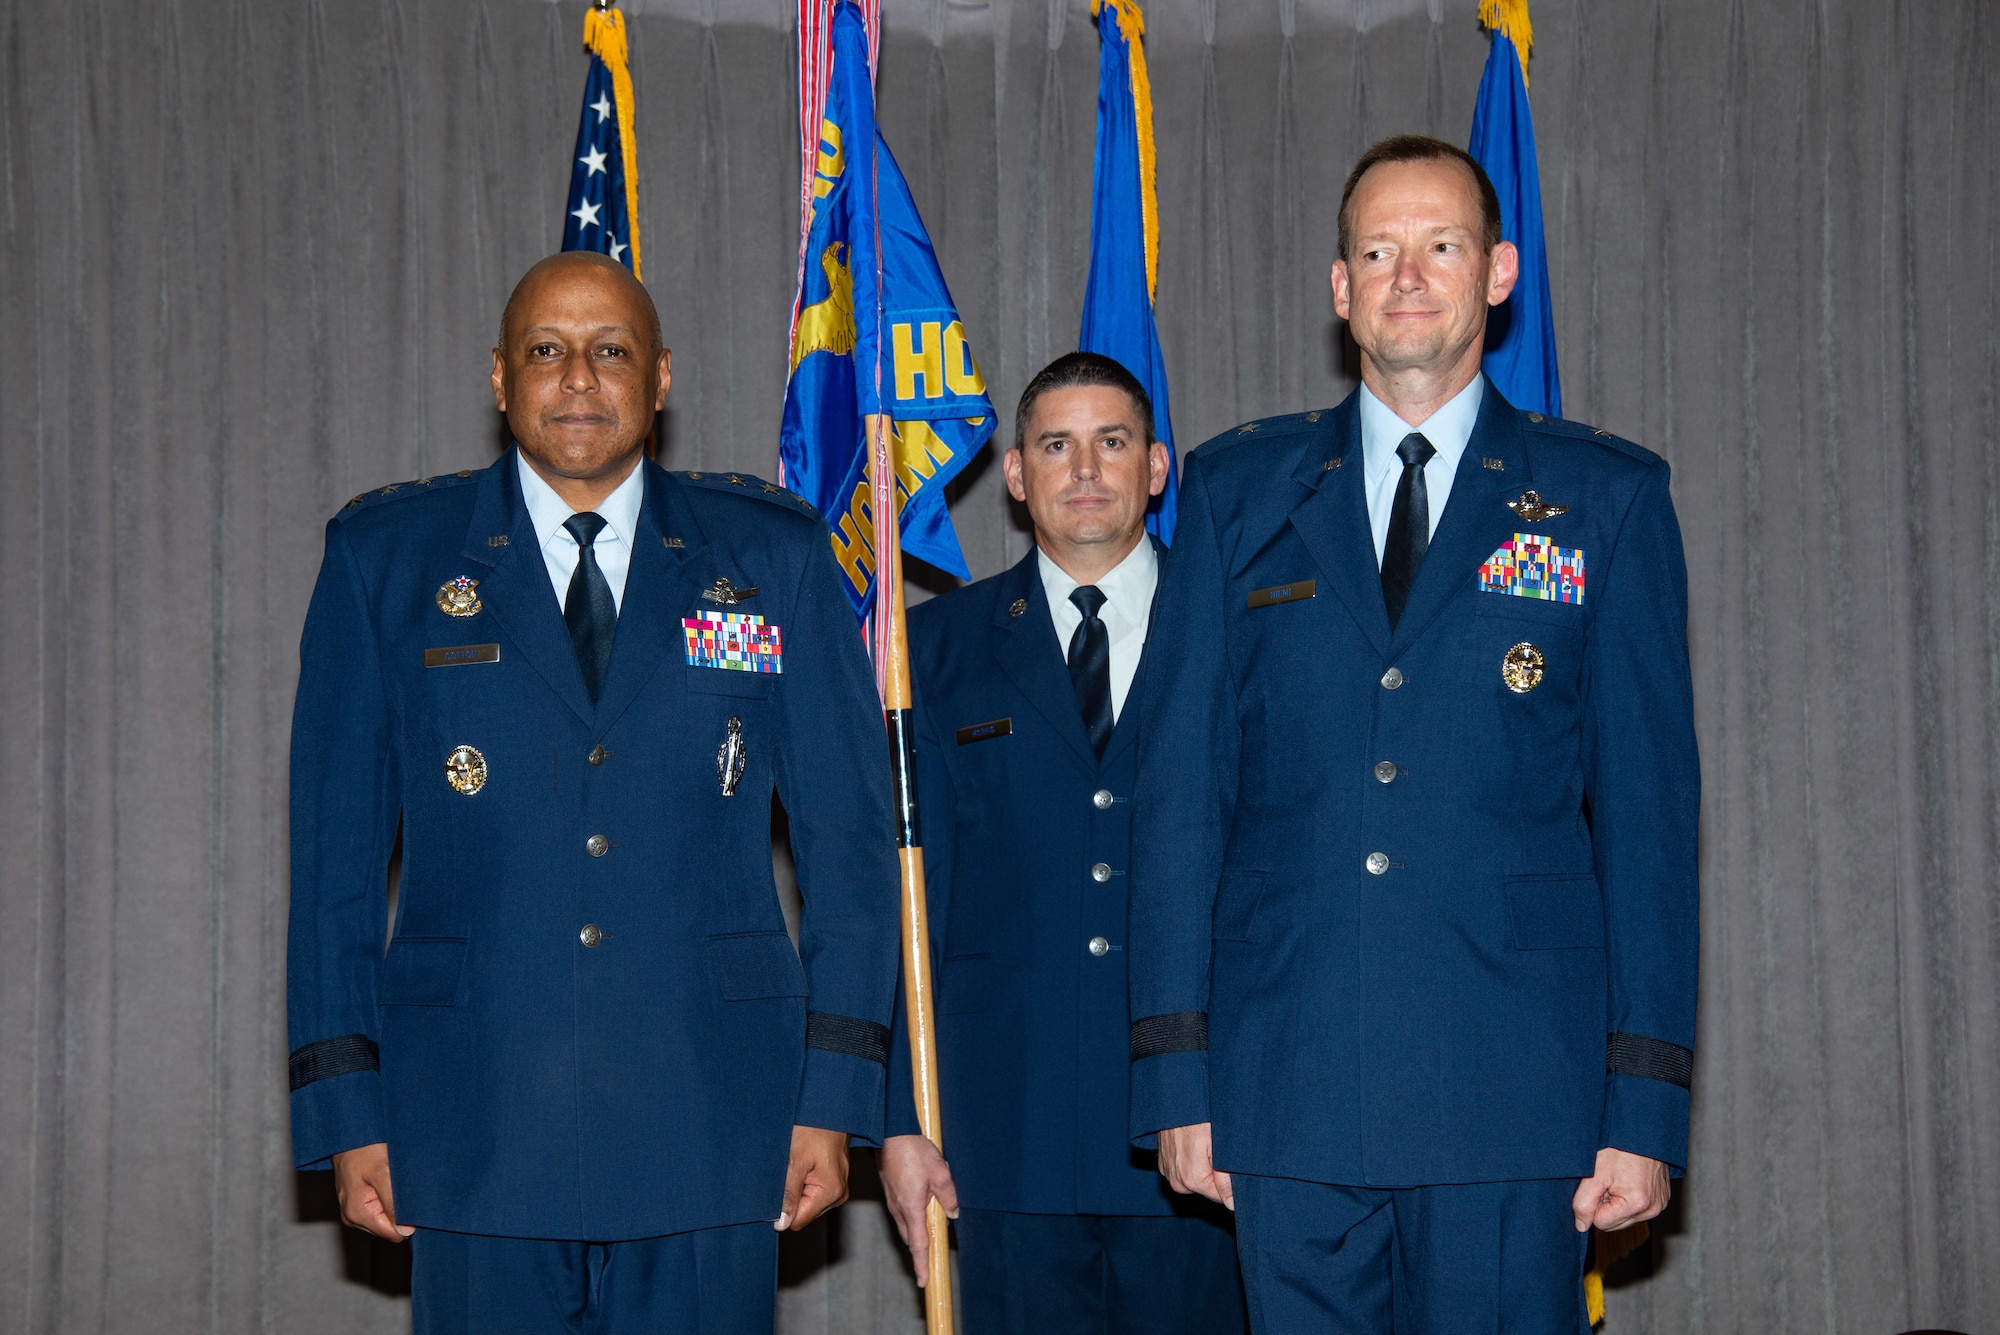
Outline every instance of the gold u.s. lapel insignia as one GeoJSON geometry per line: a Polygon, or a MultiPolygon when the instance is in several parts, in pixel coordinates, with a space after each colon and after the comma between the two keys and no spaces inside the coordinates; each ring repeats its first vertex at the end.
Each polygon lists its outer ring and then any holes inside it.
{"type": "Polygon", "coordinates": [[[1507,508],[1511,509],[1523,520],[1530,523],[1538,523],[1546,519],[1565,514],[1570,510],[1570,506],[1544,502],[1536,490],[1528,489],[1516,500],[1506,502],[1507,508]]]}
{"type": "Polygon", "coordinates": [[[436,605],[444,614],[456,618],[471,617],[483,610],[483,604],[477,595],[478,581],[462,575],[440,586],[435,596],[436,605]]]}
{"type": "Polygon", "coordinates": [[[756,595],[759,591],[756,586],[740,589],[736,588],[729,579],[718,577],[712,586],[702,591],[700,597],[704,600],[724,606],[733,606],[756,595]]]}
{"type": "Polygon", "coordinates": [[[1510,691],[1525,695],[1539,685],[1544,676],[1546,663],[1543,653],[1533,643],[1521,642],[1511,647],[1502,658],[1502,678],[1510,691]]]}
{"type": "Polygon", "coordinates": [[[453,750],[447,758],[444,766],[448,782],[455,791],[468,796],[478,793],[487,781],[488,771],[484,757],[478,749],[468,745],[461,745],[453,750]]]}

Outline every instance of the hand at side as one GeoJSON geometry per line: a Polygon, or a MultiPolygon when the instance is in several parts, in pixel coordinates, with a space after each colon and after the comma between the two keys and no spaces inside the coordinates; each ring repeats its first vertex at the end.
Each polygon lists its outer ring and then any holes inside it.
{"type": "Polygon", "coordinates": [[[332,1161],[337,1195],[343,1221],[348,1225],[393,1242],[403,1242],[416,1231],[413,1227],[398,1225],[395,1217],[387,1145],[380,1142],[335,1154],[332,1161]]]}
{"type": "Polygon", "coordinates": [[[795,1125],[793,1129],[781,1214],[773,1226],[779,1231],[801,1229],[827,1210],[844,1203],[848,1194],[848,1136],[845,1132],[795,1125]]]}
{"type": "Polygon", "coordinates": [[[1572,1201],[1576,1230],[1582,1233],[1593,1227],[1608,1233],[1657,1216],[1669,1202],[1671,1191],[1667,1166],[1658,1160],[1608,1147],[1597,1151],[1594,1175],[1581,1181],[1572,1201]]]}
{"type": "Polygon", "coordinates": [[[1229,1173],[1214,1170],[1212,1148],[1212,1123],[1202,1123],[1162,1130],[1158,1138],[1158,1170],[1175,1191],[1185,1194],[1198,1194],[1234,1210],[1233,1189],[1229,1173]]]}
{"type": "Polygon", "coordinates": [[[955,1185],[948,1163],[931,1142],[920,1134],[887,1137],[880,1155],[880,1170],[887,1204],[901,1236],[911,1254],[919,1287],[926,1287],[929,1276],[929,1237],[926,1216],[929,1201],[935,1197],[949,1218],[957,1218],[958,1206],[955,1185]]]}

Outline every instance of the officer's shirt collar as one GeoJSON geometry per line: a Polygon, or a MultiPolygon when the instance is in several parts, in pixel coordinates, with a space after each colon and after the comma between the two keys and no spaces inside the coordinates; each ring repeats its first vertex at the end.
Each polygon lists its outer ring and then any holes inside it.
{"type": "Polygon", "coordinates": [[[1403,465],[1396,449],[1412,431],[1421,432],[1437,452],[1423,471],[1429,500],[1430,531],[1434,534],[1444,512],[1458,465],[1475,427],[1482,402],[1485,376],[1477,373],[1465,387],[1418,426],[1413,427],[1362,385],[1359,404],[1367,498],[1373,539],[1379,563],[1403,465]]]}
{"type": "MultiPolygon", "coordinates": [[[[579,550],[574,537],[562,526],[576,512],[541,477],[517,447],[517,467],[524,504],[528,511],[560,606],[578,562],[579,550]]],[[[595,511],[606,523],[592,545],[615,602],[620,608],[644,494],[644,459],[595,511]]]]}

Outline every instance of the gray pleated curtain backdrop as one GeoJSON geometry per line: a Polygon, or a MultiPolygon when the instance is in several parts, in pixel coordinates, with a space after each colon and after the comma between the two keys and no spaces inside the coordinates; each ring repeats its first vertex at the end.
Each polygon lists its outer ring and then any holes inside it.
{"type": "MultiPolygon", "coordinates": [[[[0,1208],[0,1331],[43,1332],[397,1332],[407,1320],[398,1255],[337,1227],[324,1181],[289,1169],[283,1029],[287,735],[298,634],[328,515],[362,488],[492,460],[500,438],[485,379],[496,316],[512,278],[557,244],[584,68],[575,0],[5,0],[0,5],[0,1208]]],[[[1614,1332],[2000,1330],[2000,793],[2000,338],[1995,335],[2000,16],[1987,0],[1537,0],[1533,90],[1568,412],[1668,455],[1687,545],[1703,772],[1704,969],[1692,1172],[1657,1240],[1610,1292],[1614,1332]]],[[[1353,380],[1326,288],[1339,183],[1362,146],[1398,130],[1465,138],[1486,45],[1469,0],[1149,0],[1162,222],[1159,307],[1182,445],[1251,417],[1335,403],[1353,380]]],[[[790,0],[630,0],[646,263],[676,358],[667,464],[773,471],[796,248],[797,152],[790,0]]],[[[1085,0],[886,0],[881,116],[930,228],[1004,421],[1026,375],[1073,343],[1086,264],[1097,50],[1085,0]]],[[[919,1311],[877,1202],[786,1248],[781,1328],[789,1335],[919,1330],[919,1311]]],[[[974,573],[992,574],[1027,550],[990,461],[959,485],[954,515],[974,573]]]]}

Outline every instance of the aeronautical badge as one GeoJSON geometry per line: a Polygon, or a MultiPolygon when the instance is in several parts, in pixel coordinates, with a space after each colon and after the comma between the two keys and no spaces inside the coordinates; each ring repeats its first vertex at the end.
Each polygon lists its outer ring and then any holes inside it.
{"type": "Polygon", "coordinates": [[[487,764],[481,752],[472,746],[462,745],[454,749],[447,758],[444,767],[448,782],[455,791],[468,796],[475,794],[482,789],[488,778],[487,764]]]}
{"type": "Polygon", "coordinates": [[[735,588],[728,578],[718,578],[711,587],[703,590],[700,595],[701,599],[723,606],[733,606],[756,595],[759,590],[754,586],[742,589],[735,588]]]}
{"type": "Polygon", "coordinates": [[[1524,642],[1513,645],[1503,656],[1501,668],[1503,680],[1511,692],[1525,695],[1542,682],[1545,670],[1545,659],[1541,651],[1531,643],[1524,642]]]}
{"type": "Polygon", "coordinates": [[[717,753],[717,773],[723,797],[732,797],[746,768],[746,753],[740,718],[733,716],[727,720],[725,738],[717,753]]]}
{"type": "Polygon", "coordinates": [[[1559,516],[1569,512],[1570,506],[1545,502],[1534,489],[1527,489],[1515,500],[1506,502],[1507,507],[1512,510],[1526,523],[1538,523],[1548,518],[1559,516]]]}
{"type": "Polygon", "coordinates": [[[462,575],[440,586],[435,596],[436,606],[446,615],[457,618],[471,617],[483,610],[483,604],[477,595],[478,581],[462,575]]]}
{"type": "Polygon", "coordinates": [[[731,613],[719,613],[682,619],[687,665],[694,667],[776,674],[782,674],[781,628],[758,615],[731,613]]]}
{"type": "Polygon", "coordinates": [[[1585,602],[1585,550],[1557,547],[1545,536],[1517,533],[1480,564],[1479,573],[1480,591],[1581,605],[1585,602]]]}

